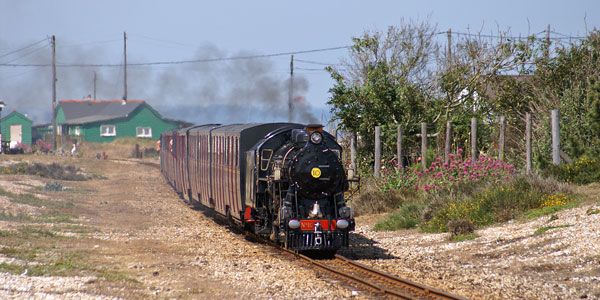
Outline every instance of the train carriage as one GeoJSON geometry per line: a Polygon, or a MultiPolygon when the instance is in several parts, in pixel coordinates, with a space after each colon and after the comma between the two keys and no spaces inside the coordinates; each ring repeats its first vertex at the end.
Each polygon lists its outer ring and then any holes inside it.
{"type": "Polygon", "coordinates": [[[221,125],[217,124],[209,124],[192,127],[188,132],[188,145],[189,149],[188,154],[189,165],[188,169],[190,184],[190,190],[188,193],[189,200],[195,205],[203,205],[207,207],[213,207],[214,203],[212,201],[210,175],[210,166],[212,157],[210,149],[210,131],[221,125]]]}
{"type": "Polygon", "coordinates": [[[302,127],[302,125],[285,123],[267,123],[265,124],[236,124],[218,127],[211,131],[211,136],[213,143],[213,149],[215,157],[211,166],[212,173],[212,184],[215,203],[214,207],[216,211],[224,215],[228,215],[240,223],[244,215],[245,191],[239,187],[245,186],[245,174],[246,170],[245,157],[244,153],[249,150],[269,133],[280,128],[293,126],[302,127]]]}
{"type": "Polygon", "coordinates": [[[161,136],[160,152],[160,156],[161,170],[163,174],[171,185],[174,181],[175,175],[175,155],[173,151],[173,141],[177,131],[176,129],[172,129],[164,132],[161,136]]]}

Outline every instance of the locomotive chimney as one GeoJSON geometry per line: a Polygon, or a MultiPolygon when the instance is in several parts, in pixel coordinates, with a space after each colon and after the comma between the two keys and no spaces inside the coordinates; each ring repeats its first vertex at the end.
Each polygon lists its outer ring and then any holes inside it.
{"type": "Polygon", "coordinates": [[[313,132],[317,131],[322,133],[323,131],[323,125],[319,124],[308,124],[305,129],[308,133],[309,135],[313,132]]]}

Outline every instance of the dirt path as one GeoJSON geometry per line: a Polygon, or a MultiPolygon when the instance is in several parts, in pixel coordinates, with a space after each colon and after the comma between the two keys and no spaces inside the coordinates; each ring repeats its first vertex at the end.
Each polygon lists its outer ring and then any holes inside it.
{"type": "MultiPolygon", "coordinates": [[[[341,289],[329,279],[322,279],[314,272],[297,264],[272,257],[262,245],[251,243],[205,216],[203,212],[194,210],[183,201],[164,180],[158,168],[158,161],[102,160],[65,157],[21,156],[23,160],[77,165],[89,174],[97,175],[95,179],[84,181],[60,181],[67,190],[58,192],[44,191],[40,187],[54,180],[22,175],[0,175],[0,181],[12,181],[13,186],[27,187],[21,192],[32,193],[53,203],[61,203],[51,210],[55,214],[73,216],[73,222],[44,222],[35,218],[26,222],[14,222],[0,221],[0,232],[16,232],[11,241],[0,243],[10,245],[15,252],[24,251],[23,228],[36,228],[40,226],[59,236],[34,236],[34,246],[45,250],[33,259],[23,261],[29,268],[43,257],[48,257],[50,267],[63,262],[55,257],[76,257],[64,274],[50,271],[41,275],[67,275],[76,282],[67,288],[38,288],[44,283],[32,282],[29,287],[11,286],[3,288],[5,295],[20,297],[58,295],[62,298],[111,298],[142,299],[147,298],[214,299],[352,298],[352,289],[341,289]]],[[[38,207],[39,215],[47,214],[48,206],[38,207]]],[[[18,276],[15,280],[39,280],[33,277],[18,276]]],[[[8,257],[23,257],[20,253],[8,257]]],[[[0,298],[4,295],[0,285],[0,298]]]]}

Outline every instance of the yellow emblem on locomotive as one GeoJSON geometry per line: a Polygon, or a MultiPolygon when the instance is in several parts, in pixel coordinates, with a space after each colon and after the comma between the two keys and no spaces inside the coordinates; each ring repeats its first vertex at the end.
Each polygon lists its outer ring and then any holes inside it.
{"type": "Polygon", "coordinates": [[[312,177],[317,178],[319,178],[321,175],[321,171],[320,169],[315,167],[315,168],[312,169],[311,172],[312,177]]]}

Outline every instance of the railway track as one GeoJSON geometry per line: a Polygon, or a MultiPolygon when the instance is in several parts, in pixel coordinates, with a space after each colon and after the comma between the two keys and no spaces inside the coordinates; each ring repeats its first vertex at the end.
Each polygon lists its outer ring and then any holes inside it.
{"type": "Polygon", "coordinates": [[[356,262],[340,255],[336,255],[331,259],[320,260],[314,259],[304,255],[293,253],[298,257],[345,280],[349,280],[364,286],[373,291],[381,294],[387,298],[398,299],[447,299],[458,300],[456,299],[467,300],[465,298],[432,288],[427,286],[380,271],[356,262]]]}
{"type": "MultiPolygon", "coordinates": [[[[314,259],[305,255],[292,251],[284,249],[255,235],[245,232],[246,238],[251,238],[256,241],[260,241],[288,254],[301,259],[315,266],[333,274],[341,279],[354,282],[382,295],[387,298],[400,299],[432,299],[455,300],[466,300],[466,298],[452,294],[383,272],[359,263],[340,255],[336,255],[330,259],[314,259]]],[[[161,167],[158,163],[126,159],[122,159],[122,161],[135,162],[157,168],[161,167]]]]}

